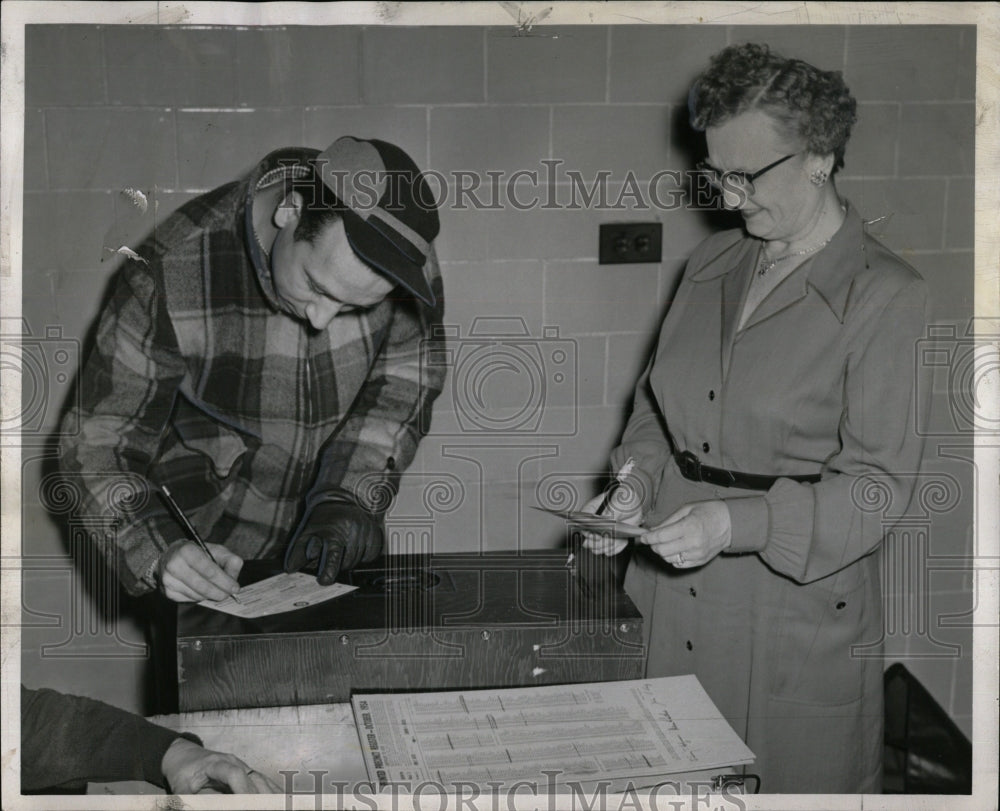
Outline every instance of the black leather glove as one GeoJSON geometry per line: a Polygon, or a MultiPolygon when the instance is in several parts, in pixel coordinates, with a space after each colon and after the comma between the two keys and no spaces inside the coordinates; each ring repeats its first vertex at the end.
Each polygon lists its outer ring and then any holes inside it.
{"type": "Polygon", "coordinates": [[[301,529],[289,544],[285,556],[284,569],[286,573],[296,572],[315,562],[317,566],[317,581],[322,585],[332,585],[341,570],[351,570],[360,563],[372,561],[381,554],[384,542],[384,528],[381,516],[367,510],[355,503],[344,501],[329,501],[318,504],[313,508],[301,529]]]}

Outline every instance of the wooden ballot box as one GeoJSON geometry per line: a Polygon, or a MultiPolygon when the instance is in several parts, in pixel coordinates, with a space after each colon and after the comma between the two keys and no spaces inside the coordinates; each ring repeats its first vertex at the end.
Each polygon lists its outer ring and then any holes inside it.
{"type": "MultiPolygon", "coordinates": [[[[516,553],[413,555],[390,556],[342,575],[340,581],[358,588],[333,600],[294,611],[255,619],[239,618],[191,603],[178,606],[177,659],[179,709],[187,711],[347,702],[352,692],[470,689],[642,678],[646,652],[642,642],[642,617],[597,556],[582,552],[570,566],[564,552],[522,552],[516,553]]],[[[247,561],[240,579],[245,585],[281,571],[277,562],[247,561]]]]}

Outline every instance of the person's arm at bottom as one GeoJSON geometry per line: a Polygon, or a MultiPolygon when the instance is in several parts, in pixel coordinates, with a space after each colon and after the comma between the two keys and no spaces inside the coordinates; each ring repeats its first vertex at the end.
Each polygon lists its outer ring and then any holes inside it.
{"type": "Polygon", "coordinates": [[[184,737],[178,737],[170,744],[161,761],[161,771],[172,794],[190,794],[215,785],[221,785],[235,794],[280,793],[279,787],[262,774],[254,770],[234,755],[210,750],[184,737]]]}
{"type": "Polygon", "coordinates": [[[81,789],[89,782],[103,782],[140,780],[167,787],[174,793],[196,791],[213,779],[237,792],[277,791],[277,787],[232,756],[208,750],[177,732],[149,722],[137,715],[97,700],[64,694],[48,689],[31,690],[21,686],[21,791],[36,792],[57,788],[81,789]],[[241,764],[242,778],[237,777],[226,764],[241,764]],[[198,785],[202,773],[209,776],[198,785]]]}

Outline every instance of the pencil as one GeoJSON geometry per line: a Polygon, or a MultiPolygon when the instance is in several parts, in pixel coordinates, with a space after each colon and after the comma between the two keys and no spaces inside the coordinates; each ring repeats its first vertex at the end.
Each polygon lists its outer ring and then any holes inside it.
{"type": "Polygon", "coordinates": [[[630,456],[617,473],[615,480],[610,486],[601,504],[596,511],[596,515],[602,515],[609,505],[614,494],[624,480],[631,472],[634,467],[634,461],[630,456]]]}
{"type": "MultiPolygon", "coordinates": [[[[182,524],[190,539],[217,565],[219,565],[217,561],[197,531],[190,522],[187,517],[173,498],[169,490],[165,485],[161,485],[160,489],[165,501],[178,520],[182,524]]],[[[237,603],[241,603],[234,593],[229,596],[237,603]]]]}
{"type": "MultiPolygon", "coordinates": [[[[595,515],[599,516],[603,515],[610,503],[612,496],[624,480],[631,472],[635,465],[633,457],[629,457],[616,474],[615,481],[611,483],[605,496],[597,510],[595,515]]],[[[575,555],[571,552],[568,557],[566,564],[567,567],[572,567],[575,555]]]]}

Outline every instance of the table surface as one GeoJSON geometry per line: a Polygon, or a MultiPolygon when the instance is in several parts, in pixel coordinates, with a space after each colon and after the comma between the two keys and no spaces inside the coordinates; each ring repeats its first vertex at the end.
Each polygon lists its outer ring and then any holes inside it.
{"type": "MultiPolygon", "coordinates": [[[[191,732],[199,737],[206,748],[231,753],[271,779],[284,790],[287,786],[286,780],[292,779],[295,791],[313,791],[318,779],[307,772],[322,772],[321,783],[326,786],[338,781],[352,787],[358,783],[367,784],[368,778],[350,703],[289,707],[236,709],[186,713],[151,717],[150,721],[174,730],[191,732]],[[299,775],[283,776],[281,771],[297,771],[299,775]]],[[[89,785],[88,794],[163,794],[162,790],[148,783],[131,781],[126,783],[97,783],[89,785]]]]}
{"type": "MultiPolygon", "coordinates": [[[[314,793],[320,786],[326,794],[339,790],[349,794],[357,791],[371,798],[373,791],[367,773],[350,703],[195,712],[153,717],[152,721],[168,728],[195,733],[207,748],[232,753],[271,779],[286,792],[290,788],[299,793],[314,793]]],[[[691,783],[698,783],[700,795],[715,775],[734,773],[734,768],[671,775],[670,782],[678,784],[675,792],[688,794],[691,783]]],[[[163,793],[146,783],[91,784],[90,793],[127,794],[163,793]]],[[[592,793],[597,784],[582,783],[579,790],[592,793]]],[[[609,791],[624,791],[626,782],[611,784],[609,791]]],[[[545,776],[539,773],[538,781],[541,791],[545,788],[545,776]]],[[[637,789],[645,784],[637,781],[634,785],[637,789]]]]}
{"type": "Polygon", "coordinates": [[[194,712],[158,717],[152,720],[170,728],[190,732],[200,737],[207,748],[231,752],[285,788],[285,779],[281,771],[298,770],[304,785],[311,785],[313,779],[307,772],[324,771],[329,781],[341,781],[349,784],[369,782],[350,703],[194,712]]]}

